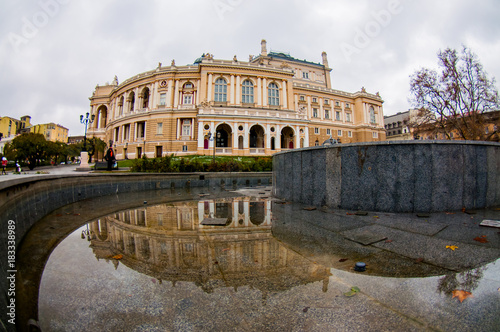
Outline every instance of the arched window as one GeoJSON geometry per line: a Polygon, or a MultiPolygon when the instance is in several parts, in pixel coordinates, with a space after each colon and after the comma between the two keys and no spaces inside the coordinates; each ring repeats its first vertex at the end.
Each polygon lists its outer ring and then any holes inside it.
{"type": "Polygon", "coordinates": [[[245,103],[254,103],[254,88],[253,83],[249,80],[245,80],[242,85],[242,102],[245,103]]]}
{"type": "Polygon", "coordinates": [[[279,89],[278,85],[274,83],[270,83],[268,86],[268,105],[273,106],[278,106],[279,104],[279,89]]]}
{"type": "Polygon", "coordinates": [[[144,88],[142,92],[142,96],[143,102],[142,108],[148,108],[149,106],[149,99],[150,93],[149,88],[144,88]]]}
{"type": "Polygon", "coordinates": [[[123,95],[119,100],[118,104],[119,108],[119,115],[122,115],[123,113],[124,99],[123,95]]]}
{"type": "Polygon", "coordinates": [[[374,124],[376,123],[375,112],[373,106],[370,106],[370,110],[369,108],[370,114],[370,123],[374,124]]]}
{"type": "Polygon", "coordinates": [[[129,107],[130,105],[129,110],[130,112],[134,111],[135,103],[135,96],[134,92],[131,92],[129,95],[128,102],[129,100],[129,107]]]}
{"type": "Polygon", "coordinates": [[[215,81],[214,100],[216,102],[226,102],[227,100],[227,83],[223,78],[219,78],[215,81]]]}

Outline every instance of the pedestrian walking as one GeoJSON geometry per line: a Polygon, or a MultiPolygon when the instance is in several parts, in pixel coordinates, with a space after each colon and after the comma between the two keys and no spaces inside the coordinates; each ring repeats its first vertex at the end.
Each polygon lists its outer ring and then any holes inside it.
{"type": "Polygon", "coordinates": [[[3,157],[2,160],[2,175],[5,175],[3,174],[7,175],[6,169],[8,162],[8,161],[6,157],[3,157]]]}

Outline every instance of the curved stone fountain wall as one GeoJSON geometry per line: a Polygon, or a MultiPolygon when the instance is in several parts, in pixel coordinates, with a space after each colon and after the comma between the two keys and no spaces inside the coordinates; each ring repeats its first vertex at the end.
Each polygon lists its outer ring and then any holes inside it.
{"type": "Polygon", "coordinates": [[[273,195],[279,198],[310,205],[355,210],[398,212],[428,212],[483,208],[500,205],[500,143],[465,141],[390,141],[384,142],[344,144],[334,146],[306,148],[278,153],[273,156],[273,195]]]}
{"type": "MultiPolygon", "coordinates": [[[[16,326],[7,322],[12,318],[7,316],[9,281],[7,277],[13,273],[21,280],[22,271],[10,272],[18,267],[8,265],[8,231],[9,220],[13,220],[15,224],[15,234],[16,250],[31,227],[38,221],[53,211],[65,205],[92,198],[101,197],[112,204],[116,204],[115,194],[171,189],[193,188],[198,187],[231,189],[238,187],[249,186],[270,185],[271,173],[221,173],[200,174],[192,173],[158,174],[154,173],[138,174],[123,173],[111,174],[61,175],[45,175],[37,177],[24,177],[20,175],[18,179],[0,182],[0,287],[2,291],[0,295],[0,307],[5,309],[0,314],[0,331],[16,331],[16,326]]],[[[22,319],[26,314],[21,307],[16,307],[16,317],[17,330],[29,330],[26,320],[22,319]]],[[[89,211],[89,219],[93,211],[89,211]]],[[[118,204],[115,209],[120,209],[118,204]]]]}

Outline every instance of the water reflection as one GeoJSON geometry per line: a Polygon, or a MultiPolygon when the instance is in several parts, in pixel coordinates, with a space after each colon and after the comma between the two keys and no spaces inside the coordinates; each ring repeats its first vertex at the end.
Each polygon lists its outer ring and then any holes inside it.
{"type": "Polygon", "coordinates": [[[327,291],[329,269],[317,264],[286,248],[271,235],[271,200],[246,197],[213,200],[188,201],[177,203],[168,203],[126,210],[98,219],[88,224],[90,235],[90,245],[96,258],[106,260],[118,267],[120,263],[132,269],[155,278],[160,282],[168,281],[174,284],[179,281],[193,282],[208,293],[219,287],[232,287],[236,289],[241,286],[250,285],[260,289],[265,297],[266,292],[284,290],[294,286],[324,280],[323,291],[327,291]],[[208,218],[223,218],[227,220],[224,226],[208,226],[201,223],[208,218]]]}

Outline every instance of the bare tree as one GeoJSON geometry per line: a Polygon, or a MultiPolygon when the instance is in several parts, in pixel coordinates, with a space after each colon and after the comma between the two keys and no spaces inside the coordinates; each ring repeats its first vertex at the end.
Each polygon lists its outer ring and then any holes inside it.
{"type": "Polygon", "coordinates": [[[444,134],[448,139],[452,138],[453,133],[464,140],[490,140],[494,137],[498,137],[498,131],[500,126],[496,125],[492,131],[485,128],[492,120],[498,122],[498,116],[492,117],[492,111],[499,111],[499,97],[494,78],[490,80],[478,58],[471,50],[464,46],[460,53],[453,49],[446,49],[438,53],[439,71],[423,68],[415,72],[411,77],[411,101],[414,107],[420,110],[417,123],[412,124],[416,132],[423,130],[430,132],[437,136],[438,132],[444,134]]]}

